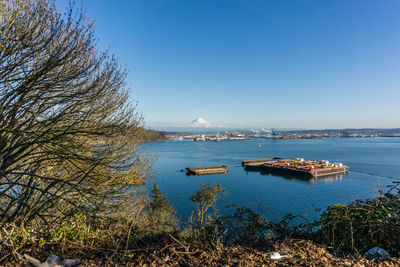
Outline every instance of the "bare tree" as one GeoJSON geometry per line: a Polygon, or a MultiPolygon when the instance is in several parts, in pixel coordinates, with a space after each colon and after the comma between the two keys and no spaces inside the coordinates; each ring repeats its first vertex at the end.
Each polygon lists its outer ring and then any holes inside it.
{"type": "Polygon", "coordinates": [[[131,186],[152,173],[148,156],[141,151],[139,129],[142,125],[142,120],[136,111],[136,107],[129,103],[125,82],[126,71],[120,68],[114,58],[96,48],[93,24],[81,10],[71,7],[63,13],[56,9],[54,1],[42,0],[0,0],[0,222],[17,221],[21,223],[38,218],[46,221],[57,218],[67,210],[76,207],[93,211],[111,210],[130,198],[134,192],[131,186]]]}

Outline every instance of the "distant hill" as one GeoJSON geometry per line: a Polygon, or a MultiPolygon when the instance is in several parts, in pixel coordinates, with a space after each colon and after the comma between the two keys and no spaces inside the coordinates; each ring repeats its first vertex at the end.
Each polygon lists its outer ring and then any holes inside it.
{"type": "Polygon", "coordinates": [[[144,129],[143,127],[140,131],[140,133],[142,136],[145,142],[158,141],[164,141],[168,140],[167,136],[164,134],[158,131],[153,130],[149,129],[144,129]]]}
{"type": "Polygon", "coordinates": [[[309,134],[318,133],[340,132],[343,133],[364,134],[372,134],[380,136],[389,136],[397,134],[400,134],[400,128],[352,128],[348,128],[344,129],[331,129],[309,130],[283,130],[279,132],[292,133],[298,133],[302,134],[311,133],[309,134]]]}

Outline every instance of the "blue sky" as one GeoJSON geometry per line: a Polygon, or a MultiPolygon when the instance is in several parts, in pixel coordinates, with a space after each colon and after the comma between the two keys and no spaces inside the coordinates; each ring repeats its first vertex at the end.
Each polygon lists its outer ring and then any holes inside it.
{"type": "Polygon", "coordinates": [[[96,18],[96,34],[101,48],[108,48],[129,71],[127,82],[130,89],[132,101],[138,101],[138,109],[144,116],[147,126],[168,122],[185,123],[200,117],[212,123],[235,127],[294,128],[400,127],[400,0],[375,1],[361,0],[310,1],[302,0],[269,1],[231,0],[159,0],[125,1],[85,0],[84,6],[88,15],[96,18]]]}

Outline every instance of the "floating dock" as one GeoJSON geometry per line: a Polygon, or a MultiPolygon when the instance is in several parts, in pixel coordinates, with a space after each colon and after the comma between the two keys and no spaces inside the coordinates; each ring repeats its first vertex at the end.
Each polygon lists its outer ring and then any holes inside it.
{"type": "Polygon", "coordinates": [[[218,174],[227,173],[228,171],[228,167],[223,165],[222,166],[218,166],[202,167],[198,167],[186,168],[187,172],[187,174],[196,175],[218,174]]]}
{"type": "Polygon", "coordinates": [[[294,160],[288,159],[276,159],[247,160],[242,162],[242,165],[246,168],[244,169],[254,170],[256,169],[264,172],[268,171],[278,173],[285,173],[289,174],[306,176],[317,177],[336,174],[341,174],[345,173],[349,171],[349,167],[344,165],[341,163],[331,163],[328,161],[323,160],[321,161],[306,161],[302,158],[298,158],[294,160]]]}

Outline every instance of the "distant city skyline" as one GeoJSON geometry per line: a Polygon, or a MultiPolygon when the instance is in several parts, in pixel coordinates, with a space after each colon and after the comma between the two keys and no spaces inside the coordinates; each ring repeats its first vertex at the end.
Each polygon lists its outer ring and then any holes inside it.
{"type": "MultiPolygon", "coordinates": [[[[354,0],[350,1],[210,1],[162,0],[136,1],[124,0],[112,2],[103,0],[84,0],[84,8],[89,16],[96,19],[95,25],[100,47],[113,53],[120,64],[129,70],[127,84],[131,91],[131,99],[138,102],[138,111],[143,114],[146,124],[150,126],[159,123],[188,123],[197,118],[203,118],[210,123],[233,127],[296,128],[307,129],[336,128],[400,128],[400,15],[400,1],[393,0],[383,1],[354,0]]],[[[58,1],[62,8],[66,3],[58,1]]]]}

